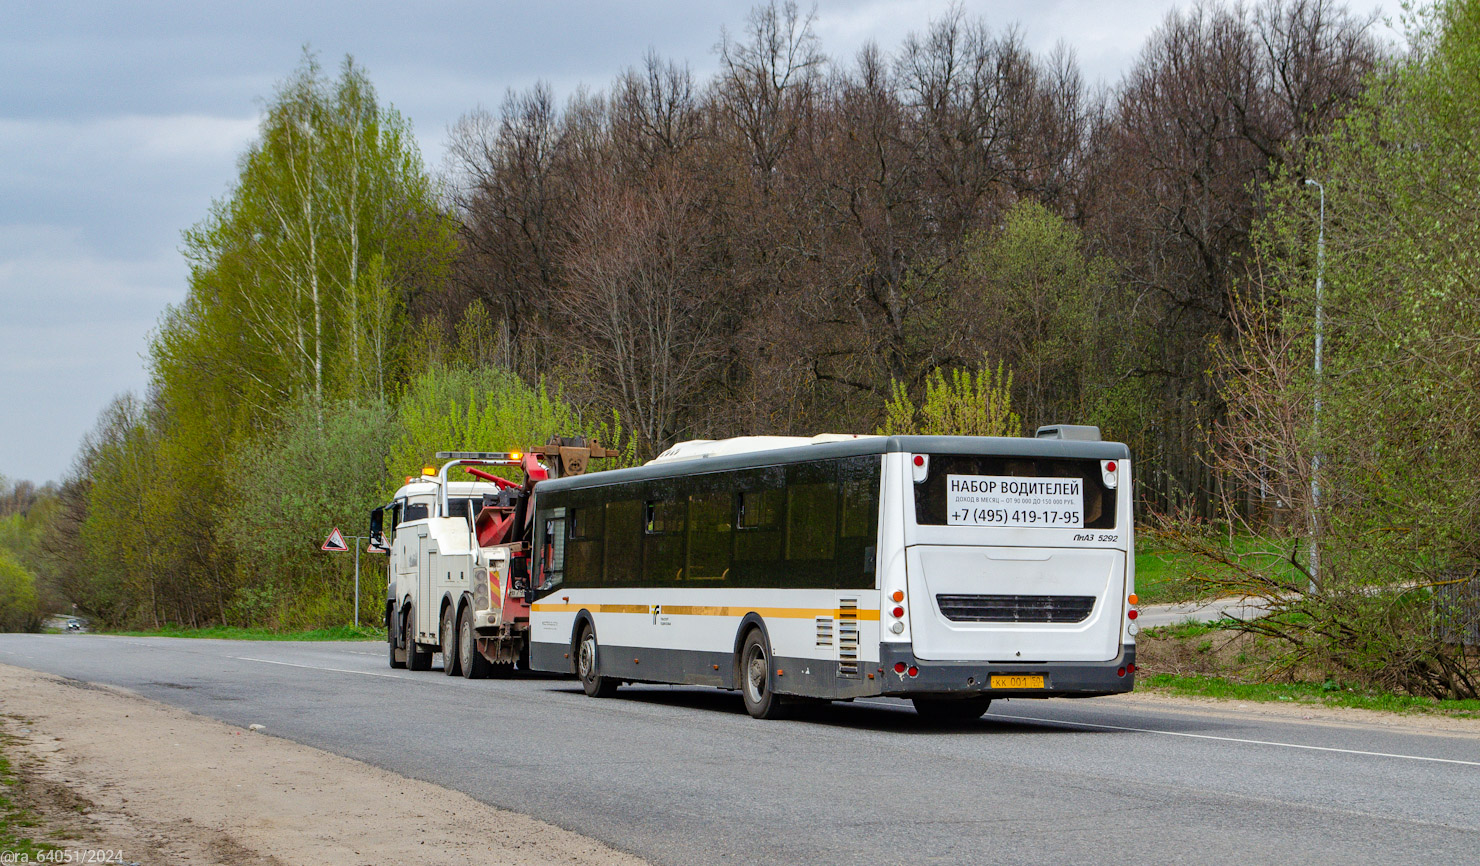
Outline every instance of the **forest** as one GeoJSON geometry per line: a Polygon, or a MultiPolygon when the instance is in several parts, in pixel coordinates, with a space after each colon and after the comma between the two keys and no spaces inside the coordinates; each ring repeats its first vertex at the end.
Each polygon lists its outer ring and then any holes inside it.
{"type": "MultiPolygon", "coordinates": [[[[869,45],[851,57],[829,55],[806,9],[771,1],[716,37],[717,72],[701,81],[686,62],[649,51],[609,83],[559,98],[546,83],[505,94],[497,111],[471,110],[448,132],[446,172],[431,173],[403,115],[380,101],[367,71],[350,58],[329,69],[310,51],[269,98],[233,189],[182,235],[191,270],[186,300],[165,312],[147,348],[151,386],[107,405],[60,483],[5,482],[0,491],[0,624],[34,628],[43,611],[77,611],[110,626],[339,625],[353,618],[349,561],[317,550],[330,525],[356,533],[368,512],[439,450],[522,448],[557,433],[596,435],[636,463],[680,440],[758,434],[908,431],[1029,435],[1041,423],[1093,423],[1133,452],[1138,514],[1149,530],[1205,560],[1201,591],[1268,594],[1293,606],[1273,625],[1295,664],[1316,654],[1405,689],[1474,695],[1476,668],[1429,597],[1475,591],[1480,505],[1480,350],[1480,147],[1480,1],[1446,0],[1407,14],[1401,46],[1379,40],[1375,19],[1330,0],[1265,0],[1251,5],[1205,2],[1169,13],[1117,83],[1088,86],[1069,48],[1035,54],[1019,29],[951,10],[894,46],[869,45]],[[1259,537],[1275,552],[1261,561],[1229,555],[1229,537],[1259,537]],[[1383,643],[1354,639],[1372,616],[1383,643]],[[1323,371],[1313,372],[1316,333],[1324,339],[1323,371]]],[[[368,592],[360,615],[373,622],[378,603],[368,592]]]]}

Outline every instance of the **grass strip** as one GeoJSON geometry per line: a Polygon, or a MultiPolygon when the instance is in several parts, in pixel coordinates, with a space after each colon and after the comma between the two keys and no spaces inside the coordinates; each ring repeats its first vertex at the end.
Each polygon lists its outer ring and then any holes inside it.
{"type": "Polygon", "coordinates": [[[1332,707],[1347,707],[1397,713],[1434,713],[1460,718],[1480,718],[1480,700],[1439,700],[1341,684],[1331,680],[1321,683],[1244,683],[1209,675],[1143,674],[1137,678],[1136,690],[1167,692],[1174,695],[1265,702],[1302,703],[1332,707]]]}
{"type": "Polygon", "coordinates": [[[13,856],[16,862],[22,862],[22,854],[25,862],[40,862],[39,855],[58,850],[56,846],[32,840],[28,832],[37,825],[34,817],[25,809],[16,804],[16,796],[21,789],[22,781],[12,766],[9,756],[13,740],[8,734],[0,733],[0,851],[13,856]]]}
{"type": "Polygon", "coordinates": [[[258,627],[213,626],[201,628],[169,627],[153,630],[108,631],[103,633],[125,636],[280,641],[337,641],[386,640],[385,629],[371,626],[339,626],[321,629],[292,631],[258,627]]]}

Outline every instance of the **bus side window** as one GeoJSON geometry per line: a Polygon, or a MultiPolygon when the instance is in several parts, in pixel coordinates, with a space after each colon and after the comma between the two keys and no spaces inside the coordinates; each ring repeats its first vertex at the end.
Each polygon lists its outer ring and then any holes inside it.
{"type": "Polygon", "coordinates": [[[867,589],[875,585],[881,459],[877,457],[857,457],[841,461],[839,468],[842,498],[837,556],[837,587],[847,589],[867,589]]]}
{"type": "Polygon", "coordinates": [[[569,509],[568,516],[567,584],[573,586],[599,586],[602,582],[603,537],[604,509],[601,503],[569,509]]]}
{"type": "Polygon", "coordinates": [[[757,564],[774,562],[781,558],[782,534],[781,518],[785,503],[785,490],[773,489],[743,490],[737,494],[736,531],[734,535],[737,575],[742,585],[764,585],[767,570],[757,564]]]}
{"type": "Polygon", "coordinates": [[[844,481],[842,486],[843,498],[841,533],[842,538],[855,538],[872,537],[877,531],[877,521],[878,482],[876,478],[867,480],[852,480],[844,481]]]}
{"type": "Polygon", "coordinates": [[[732,495],[727,489],[703,493],[695,493],[690,496],[687,547],[687,565],[684,575],[689,580],[719,581],[727,578],[730,571],[731,541],[732,495]]]}
{"type": "Polygon", "coordinates": [[[604,584],[609,585],[636,585],[640,584],[642,546],[644,535],[644,504],[639,499],[606,503],[605,507],[604,572],[604,584]]]}
{"type": "Polygon", "coordinates": [[[563,583],[565,566],[566,522],[563,509],[555,509],[558,516],[546,518],[543,543],[542,567],[539,575],[540,580],[536,588],[542,591],[553,590],[563,583]]]}
{"type": "Polygon", "coordinates": [[[685,515],[687,503],[686,498],[675,501],[650,501],[646,503],[643,564],[645,582],[660,583],[683,579],[684,564],[685,515]]]}
{"type": "Polygon", "coordinates": [[[835,483],[796,484],[787,489],[786,560],[831,560],[834,555],[837,515],[837,487],[835,483]]]}
{"type": "Polygon", "coordinates": [[[782,501],[781,490],[747,490],[739,493],[739,508],[738,527],[742,529],[753,529],[774,528],[778,525],[782,501]]]}

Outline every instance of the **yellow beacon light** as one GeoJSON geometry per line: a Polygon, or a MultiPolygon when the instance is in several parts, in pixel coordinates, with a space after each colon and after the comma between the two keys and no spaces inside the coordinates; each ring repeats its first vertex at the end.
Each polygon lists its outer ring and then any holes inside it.
{"type": "Polygon", "coordinates": [[[437,474],[435,467],[429,466],[424,466],[422,470],[422,476],[433,476],[437,474]]]}

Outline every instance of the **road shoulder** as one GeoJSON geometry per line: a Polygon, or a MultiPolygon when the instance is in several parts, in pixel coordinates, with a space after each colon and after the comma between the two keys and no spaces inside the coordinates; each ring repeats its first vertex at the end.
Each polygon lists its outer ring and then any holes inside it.
{"type": "Polygon", "coordinates": [[[1402,733],[1480,738],[1480,720],[1460,718],[1436,714],[1386,712],[1348,707],[1332,707],[1303,703],[1282,703],[1173,695],[1156,692],[1136,692],[1093,699],[1104,704],[1204,715],[1214,715],[1251,719],[1312,722],[1328,725],[1338,725],[1402,733]]]}
{"type": "Polygon", "coordinates": [[[348,864],[489,862],[522,866],[537,864],[636,866],[644,861],[579,835],[516,813],[495,809],[465,795],[266,734],[254,733],[145,699],[124,691],[0,664],[0,714],[32,796],[29,806],[39,816],[51,842],[68,850],[115,851],[124,862],[255,864],[348,864]]]}

